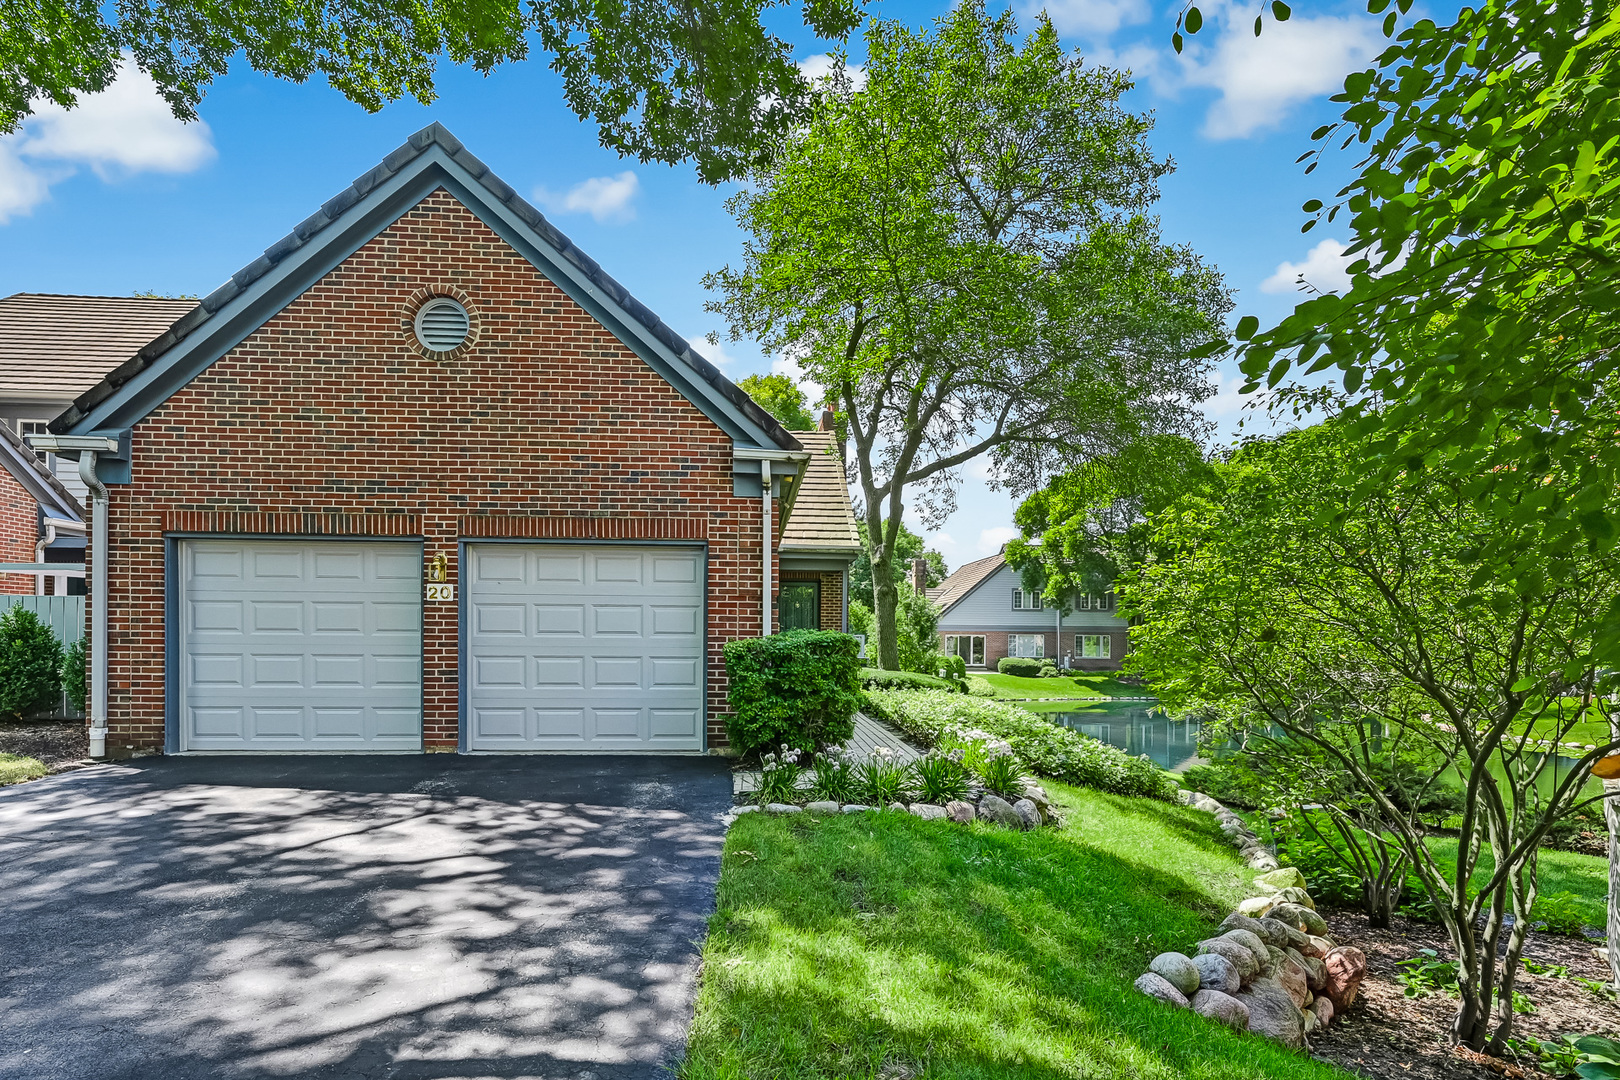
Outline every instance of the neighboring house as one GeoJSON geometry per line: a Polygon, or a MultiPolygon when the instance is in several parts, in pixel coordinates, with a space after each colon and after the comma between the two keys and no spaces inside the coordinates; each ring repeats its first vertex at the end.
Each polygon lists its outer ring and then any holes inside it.
{"type": "Polygon", "coordinates": [[[92,615],[91,738],[105,715],[108,752],[389,750],[695,752],[724,743],[724,642],[772,629],[776,584],[812,572],[824,603],[844,533],[796,517],[838,512],[799,481],[808,462],[823,463],[435,123],[341,192],[53,420],[49,447],[73,456],[93,442],[108,495],[108,543],[91,560],[109,590],[104,631],[92,615]]]}
{"type": "MultiPolygon", "coordinates": [[[[89,296],[19,293],[0,299],[0,425],[23,437],[47,432],[49,421],[196,305],[195,299],[89,296]]],[[[42,453],[41,457],[75,499],[83,501],[86,491],[73,463],[42,453]]]]}
{"type": "Polygon", "coordinates": [[[838,451],[836,436],[827,431],[792,433],[811,455],[780,544],[781,582],[778,610],[779,629],[815,629],[848,631],[848,571],[861,549],[848,490],[843,460],[838,451]]]}
{"type": "Polygon", "coordinates": [[[0,423],[0,594],[83,594],[84,516],[81,505],[12,429],[0,423]],[[50,573],[42,568],[47,564],[61,568],[50,573]]]}
{"type": "Polygon", "coordinates": [[[1039,594],[1022,590],[1019,574],[1007,565],[1003,552],[964,565],[927,594],[943,608],[938,627],[944,652],[962,656],[970,668],[995,670],[1000,659],[1009,656],[1051,659],[1084,670],[1118,670],[1127,644],[1127,623],[1116,614],[1113,594],[1079,597],[1067,615],[1045,605],[1039,594]]]}

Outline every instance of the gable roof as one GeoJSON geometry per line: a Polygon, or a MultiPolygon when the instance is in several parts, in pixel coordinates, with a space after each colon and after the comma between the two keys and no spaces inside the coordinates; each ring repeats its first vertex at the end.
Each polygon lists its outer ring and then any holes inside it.
{"type": "Polygon", "coordinates": [[[4,423],[0,423],[0,466],[15,479],[45,511],[47,517],[81,522],[85,519],[83,507],[17,434],[4,423]]]}
{"type": "Polygon", "coordinates": [[[424,128],[310,216],[81,396],[50,427],[56,433],[124,430],[139,421],[208,366],[433,191],[443,187],[687,397],[741,445],[797,451],[803,447],[771,416],[491,171],[439,123],[424,128]]]}
{"type": "Polygon", "coordinates": [[[76,398],[198,304],[195,299],[71,295],[19,293],[0,299],[0,398],[59,402],[76,398]]]}
{"type": "Polygon", "coordinates": [[[786,555],[796,552],[847,553],[852,559],[860,552],[860,545],[842,459],[837,452],[836,437],[832,432],[792,432],[792,435],[811,453],[789,517],[783,531],[779,549],[786,555]]]}
{"type": "Polygon", "coordinates": [[[929,597],[941,606],[942,613],[958,603],[1005,564],[1005,555],[999,552],[994,555],[965,564],[945,579],[938,588],[928,592],[929,597]]]}

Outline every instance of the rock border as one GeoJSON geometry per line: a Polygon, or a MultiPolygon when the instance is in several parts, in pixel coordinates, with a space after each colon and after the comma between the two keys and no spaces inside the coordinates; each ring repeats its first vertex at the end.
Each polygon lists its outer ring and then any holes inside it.
{"type": "Polygon", "coordinates": [[[1264,845],[1241,817],[1211,797],[1197,792],[1182,790],[1177,794],[1184,804],[1214,815],[1222,831],[1240,852],[1249,868],[1268,872],[1278,870],[1280,865],[1274,853],[1264,845]]]}
{"type": "Polygon", "coordinates": [[[728,827],[740,816],[751,813],[787,815],[809,812],[826,815],[884,811],[905,812],[926,820],[945,820],[959,825],[979,820],[1019,830],[1028,830],[1061,822],[1045,788],[1033,780],[1025,780],[1023,786],[1024,797],[1011,802],[990,792],[973,791],[968,799],[954,800],[944,804],[894,802],[885,807],[830,801],[815,801],[802,805],[786,803],[750,804],[736,806],[724,819],[728,827]]]}

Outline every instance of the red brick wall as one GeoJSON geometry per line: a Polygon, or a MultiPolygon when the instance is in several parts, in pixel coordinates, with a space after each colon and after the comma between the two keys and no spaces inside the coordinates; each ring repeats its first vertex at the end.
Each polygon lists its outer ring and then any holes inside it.
{"type": "MultiPolygon", "coordinates": [[[[721,648],[726,639],[759,634],[761,539],[759,501],[732,495],[731,442],[724,432],[442,189],[376,237],[140,423],[134,430],[132,484],[112,487],[109,750],[161,748],[164,722],[164,531],[195,529],[299,534],[422,535],[427,559],[442,553],[457,582],[457,540],[470,536],[667,537],[706,540],[708,547],[708,687],[710,744],[722,744],[726,686],[721,648]],[[457,296],[471,310],[476,338],[465,354],[444,362],[418,355],[404,326],[425,290],[457,296]]],[[[452,748],[457,742],[457,604],[424,605],[424,742],[431,748],[452,748]]]]}
{"type": "MultiPolygon", "coordinates": [[[[1070,631],[1066,629],[1062,632],[1062,651],[1073,651],[1075,670],[1120,670],[1129,635],[1123,630],[1111,631],[1110,657],[1106,659],[1098,658],[1085,659],[1080,656],[1080,644],[1077,638],[1088,633],[1087,631],[1070,631]]],[[[982,635],[985,639],[985,670],[995,671],[1000,660],[1008,655],[1008,631],[962,631],[952,630],[950,636],[982,635]]],[[[1045,655],[1044,659],[1055,660],[1063,654],[1055,646],[1056,630],[1043,633],[1045,655]]],[[[940,633],[940,649],[944,649],[946,633],[940,633]]]]}
{"type": "MultiPolygon", "coordinates": [[[[31,563],[35,561],[38,532],[38,504],[23,486],[5,469],[0,469],[0,562],[18,562],[31,563]]],[[[35,593],[36,581],[32,575],[18,574],[0,574],[0,594],[31,594],[35,593]]]]}

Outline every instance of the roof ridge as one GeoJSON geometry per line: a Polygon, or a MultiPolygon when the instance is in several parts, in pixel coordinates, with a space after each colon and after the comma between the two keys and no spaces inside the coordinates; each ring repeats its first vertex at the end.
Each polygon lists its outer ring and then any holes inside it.
{"type": "Polygon", "coordinates": [[[204,324],[260,278],[358,205],[368,194],[436,144],[475,181],[537,233],[563,257],[706,382],[711,385],[786,450],[803,449],[786,428],[635,297],[471,152],[437,120],[415,133],[288,233],[206,296],[191,311],[82,395],[52,425],[52,431],[64,431],[85,418],[97,405],[204,324]]]}

